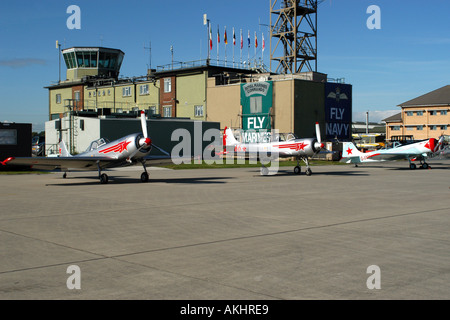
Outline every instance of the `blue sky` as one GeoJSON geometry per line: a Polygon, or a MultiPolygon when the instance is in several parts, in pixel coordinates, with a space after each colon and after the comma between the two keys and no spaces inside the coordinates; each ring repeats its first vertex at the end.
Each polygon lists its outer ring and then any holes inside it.
{"type": "MultiPolygon", "coordinates": [[[[203,22],[203,13],[207,14],[211,22],[214,39],[219,25],[221,36],[226,25],[228,34],[227,59],[232,60],[231,28],[235,28],[239,43],[239,30],[243,28],[244,44],[249,30],[252,38],[256,30],[260,46],[257,55],[261,56],[261,32],[265,33],[266,46],[264,61],[266,65],[270,65],[269,57],[270,53],[268,25],[270,21],[270,0],[232,0],[222,1],[200,0],[182,1],[130,0],[126,1],[110,0],[80,1],[46,0],[36,1],[25,0],[21,1],[0,1],[0,121],[28,122],[33,124],[33,130],[40,131],[48,117],[48,91],[44,87],[58,81],[58,51],[55,46],[56,39],[65,47],[80,46],[100,46],[118,48],[125,52],[125,57],[121,70],[121,76],[135,76],[144,75],[149,61],[149,51],[143,49],[151,40],[152,52],[152,67],[169,64],[171,60],[170,45],[174,46],[174,61],[190,61],[207,58],[207,32],[203,22]],[[78,5],[81,10],[81,30],[68,30],[66,23],[71,14],[66,12],[69,5],[78,5]]],[[[364,120],[368,110],[371,120],[378,120],[399,111],[398,104],[449,84],[450,64],[450,22],[448,18],[450,2],[446,0],[421,1],[417,0],[325,0],[319,5],[318,24],[318,71],[327,74],[331,78],[345,78],[345,82],[353,85],[353,104],[354,120],[364,120]],[[365,22],[372,16],[366,12],[369,5],[378,5],[381,13],[381,29],[369,30],[365,22]]],[[[220,60],[225,58],[223,40],[220,47],[220,60]]],[[[215,41],[211,57],[216,59],[217,49],[215,41]]],[[[239,58],[239,46],[235,47],[235,57],[239,58]]],[[[63,64],[61,79],[65,79],[65,69],[63,64]]],[[[246,45],[242,56],[247,57],[246,45]]],[[[253,46],[249,55],[254,56],[253,46]]]]}

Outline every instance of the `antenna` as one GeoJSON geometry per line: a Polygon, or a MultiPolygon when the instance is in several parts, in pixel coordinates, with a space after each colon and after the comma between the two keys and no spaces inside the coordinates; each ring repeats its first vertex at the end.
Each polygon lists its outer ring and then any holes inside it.
{"type": "Polygon", "coordinates": [[[151,41],[149,41],[149,47],[146,47],[144,42],[144,51],[147,50],[149,50],[149,62],[148,69],[151,70],[151,53],[152,55],[151,50],[151,41]]]}

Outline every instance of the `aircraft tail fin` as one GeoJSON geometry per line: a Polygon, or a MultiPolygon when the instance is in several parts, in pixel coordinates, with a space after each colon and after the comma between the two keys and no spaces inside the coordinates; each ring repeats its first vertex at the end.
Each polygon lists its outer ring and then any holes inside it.
{"type": "Polygon", "coordinates": [[[348,160],[348,162],[361,162],[358,160],[360,160],[359,156],[362,154],[352,142],[344,142],[343,145],[342,158],[348,160]]]}
{"type": "Polygon", "coordinates": [[[231,129],[226,127],[224,131],[223,138],[223,145],[226,146],[234,146],[240,143],[235,139],[235,138],[233,133],[231,129]]]}
{"type": "Polygon", "coordinates": [[[59,152],[61,157],[70,157],[72,156],[69,152],[64,141],[65,140],[61,140],[61,142],[59,144],[59,152]]]}

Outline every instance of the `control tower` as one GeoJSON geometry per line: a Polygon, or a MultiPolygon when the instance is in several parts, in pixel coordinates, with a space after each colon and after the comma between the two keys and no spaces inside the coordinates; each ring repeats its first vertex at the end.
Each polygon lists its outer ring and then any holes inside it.
{"type": "Polygon", "coordinates": [[[271,0],[270,5],[270,69],[282,74],[292,74],[299,73],[303,71],[313,71],[317,72],[317,6],[320,1],[314,0],[271,0]],[[272,63],[276,63],[276,69],[272,69],[272,63]],[[302,69],[307,68],[307,70],[302,69]]]}
{"type": "Polygon", "coordinates": [[[67,80],[72,81],[81,79],[87,76],[97,76],[109,78],[118,78],[120,69],[125,53],[117,49],[98,47],[72,47],[61,51],[67,68],[67,80]]]}

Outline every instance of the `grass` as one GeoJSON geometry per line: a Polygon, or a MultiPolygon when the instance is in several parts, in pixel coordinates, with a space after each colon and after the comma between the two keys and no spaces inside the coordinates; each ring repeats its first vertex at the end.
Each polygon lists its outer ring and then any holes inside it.
{"type": "Polygon", "coordinates": [[[48,174],[52,172],[47,171],[29,170],[23,170],[21,171],[0,171],[0,175],[12,175],[29,174],[48,174]]]}

